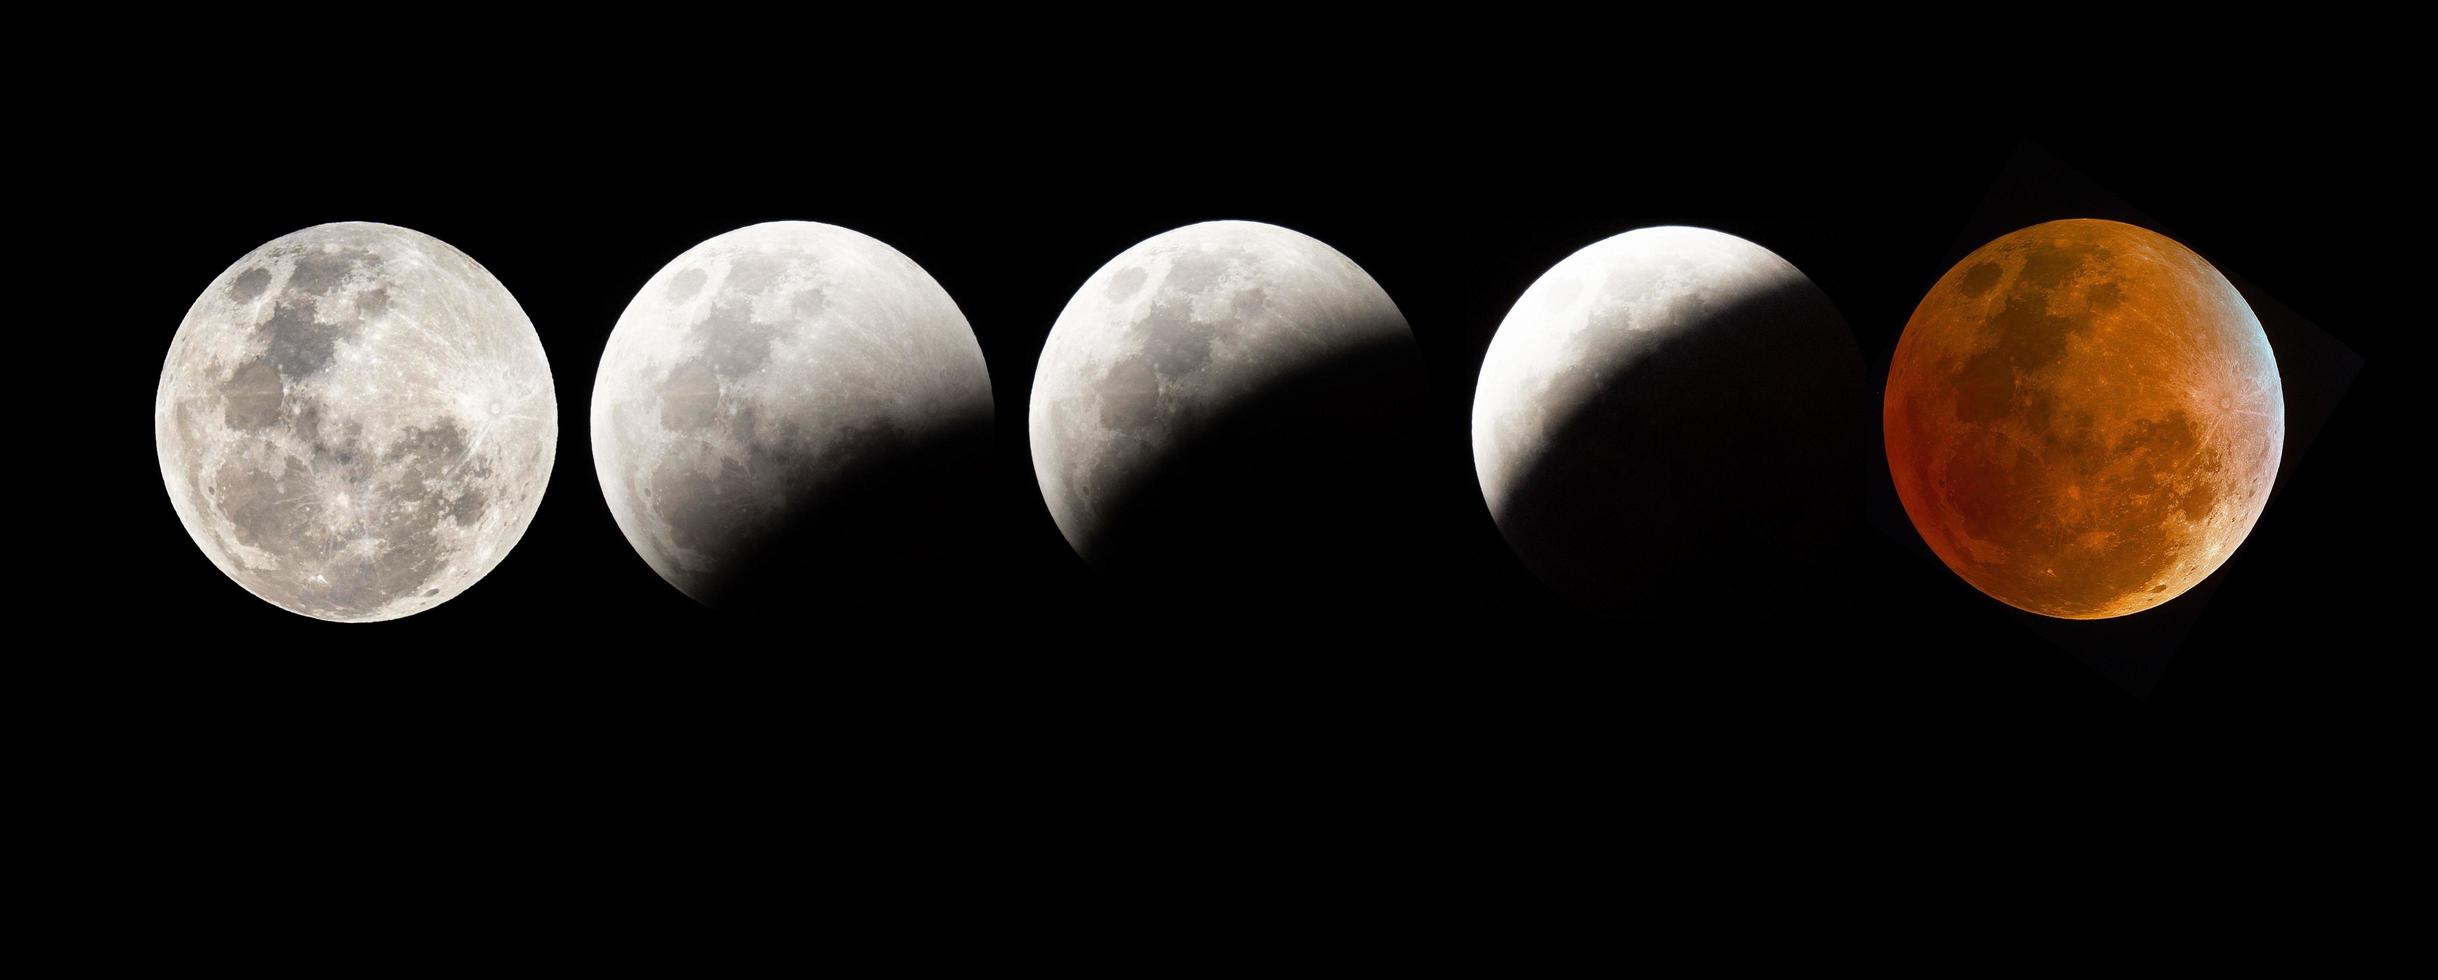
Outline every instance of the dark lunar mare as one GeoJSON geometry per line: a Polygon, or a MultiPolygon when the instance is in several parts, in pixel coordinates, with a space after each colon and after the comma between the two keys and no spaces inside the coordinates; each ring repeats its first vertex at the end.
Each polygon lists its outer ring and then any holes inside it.
{"type": "Polygon", "coordinates": [[[284,457],[273,471],[233,458],[200,485],[221,508],[238,543],[273,554],[291,574],[246,574],[241,580],[277,604],[314,615],[361,617],[416,592],[431,594],[426,584],[444,568],[452,553],[439,529],[443,520],[465,527],[478,523],[490,503],[475,485],[492,472],[487,461],[469,455],[465,433],[450,419],[408,429],[390,445],[377,450],[363,438],[360,424],[323,423],[317,402],[297,403],[295,430],[314,440],[312,462],[302,467],[284,457]],[[313,490],[317,471],[385,506],[363,508],[351,521],[334,526],[320,509],[328,505],[313,490]],[[359,538],[380,542],[379,550],[366,555],[350,547],[359,538]],[[308,581],[300,570],[318,571],[324,581],[308,581]]]}
{"type": "MultiPolygon", "coordinates": [[[[791,506],[740,529],[719,550],[718,568],[695,580],[701,601],[727,612],[808,614],[862,620],[938,606],[919,584],[929,577],[926,566],[971,524],[988,471],[994,422],[987,404],[961,415],[945,415],[914,427],[870,427],[834,434],[822,467],[801,466],[790,479],[795,489],[791,506]]],[[[787,465],[773,458],[756,465],[787,465]]]]}
{"type": "Polygon", "coordinates": [[[1411,592],[1427,546],[1425,510],[1433,499],[1421,470],[1426,373],[1405,324],[1362,324],[1349,332],[1385,337],[1287,370],[1215,414],[1173,420],[1168,443],[1146,469],[1120,488],[1079,551],[1145,610],[1173,612],[1176,623],[1239,620],[1301,610],[1325,610],[1339,615],[1411,592]]]}
{"type": "Polygon", "coordinates": [[[1554,428],[1544,451],[1521,469],[1497,518],[1503,535],[1536,574],[1578,603],[1602,614],[1633,616],[1750,612],[1811,604],[1833,594],[1838,569],[1850,564],[1860,521],[1871,409],[1859,351],[1838,312],[1809,282],[1799,280],[1722,307],[1647,349],[1554,428]]]}

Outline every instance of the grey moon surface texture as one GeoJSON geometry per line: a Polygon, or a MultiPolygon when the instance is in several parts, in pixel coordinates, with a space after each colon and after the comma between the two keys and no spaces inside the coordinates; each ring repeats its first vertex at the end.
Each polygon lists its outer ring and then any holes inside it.
{"type": "Polygon", "coordinates": [[[1548,270],[1523,293],[1492,337],[1481,370],[1470,423],[1474,462],[1484,500],[1511,550],[1543,581],[1586,608],[1612,616],[1755,609],[1815,593],[1859,522],[1869,402],[1860,350],[1832,302],[1796,267],[1760,245],[1721,232],[1689,227],[1652,227],[1626,232],[1580,250],[1548,270]]]}
{"type": "Polygon", "coordinates": [[[1380,285],[1352,260],[1317,239],[1281,227],[1248,221],[1214,221],[1173,229],[1128,248],[1089,277],[1057,317],[1040,356],[1028,405],[1029,450],[1045,502],[1064,538],[1103,577],[1147,588],[1283,595],[1333,580],[1356,581],[1376,573],[1395,548],[1416,538],[1398,511],[1410,499],[1425,389],[1423,365],[1407,321],[1380,285]]]}
{"type": "Polygon", "coordinates": [[[881,589],[920,569],[974,510],[986,471],[993,418],[991,384],[978,340],[951,296],[915,262],[879,240],[845,228],[802,220],[756,224],[712,237],[667,263],[632,299],[610,335],[593,389],[590,423],[596,469],[610,511],[629,542],[656,573],[687,595],[716,608],[743,610],[835,601],[855,591],[881,589]]]}
{"type": "Polygon", "coordinates": [[[428,234],[376,223],[348,222],[314,226],[265,243],[225,269],[193,304],[172,341],[160,378],[154,415],[157,453],[169,496],[188,533],[219,569],[255,596],[292,612],[341,623],[389,620],[426,610],[462,593],[497,565],[525,533],[546,489],[557,445],[557,409],[550,370],[536,330],[504,285],[467,255],[428,234]]]}

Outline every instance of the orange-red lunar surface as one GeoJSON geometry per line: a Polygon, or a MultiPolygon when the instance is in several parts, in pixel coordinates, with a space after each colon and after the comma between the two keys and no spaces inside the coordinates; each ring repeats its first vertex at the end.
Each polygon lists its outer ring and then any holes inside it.
{"type": "Polygon", "coordinates": [[[1894,354],[1884,404],[1886,450],[1895,488],[1914,526],[1944,563],[1980,591],[2017,608],[2054,617],[2092,620],[2136,613],[2177,597],[2214,571],[2245,538],[2264,508],[2283,450],[2284,406],[2276,360],[2258,319],[2234,287],[2206,260],[2162,235],[2119,222],[2081,219],[2045,223],[2008,234],[1972,252],[1930,289],[1907,324],[1894,354]]]}

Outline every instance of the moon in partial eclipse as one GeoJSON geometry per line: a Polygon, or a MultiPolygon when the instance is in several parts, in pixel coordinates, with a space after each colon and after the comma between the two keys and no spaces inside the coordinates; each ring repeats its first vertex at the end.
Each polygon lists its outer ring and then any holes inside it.
{"type": "Polygon", "coordinates": [[[171,343],[156,394],[155,443],[169,497],[188,533],[217,567],[249,592],[286,610],[326,620],[356,622],[395,619],[427,609],[462,593],[504,559],[534,517],[554,462],[558,421],[550,371],[534,327],[503,284],[469,257],[431,236],[383,224],[351,222],[314,226],[265,243],[225,270],[193,304],[171,343]]]}
{"type": "Polygon", "coordinates": [[[1915,528],[1944,563],[1980,591],[2017,608],[2063,619],[2098,619],[2137,613],[2182,595],[2225,562],[2262,514],[2278,469],[2285,431],[2283,392],[2274,352],[2256,315],[2234,286],[2205,259],[2158,233],[2114,221],[2079,219],[2044,223],[2007,234],[1964,257],[1926,294],[1904,329],[1892,362],[1884,402],[1886,457],[1900,499],[1915,528]]]}
{"type": "Polygon", "coordinates": [[[1555,590],[1594,612],[1628,615],[1741,612],[1800,602],[1825,583],[1861,514],[1860,479],[1867,451],[1868,398],[1859,348],[1829,298],[1792,264],[1752,241],[1699,227],[1653,227],[1619,234],[1581,249],[1549,269],[1521,295],[1499,327],[1485,355],[1473,407],[1471,437],[1480,490],[1503,537],[1527,567],[1555,590]]]}
{"type": "Polygon", "coordinates": [[[1406,320],[1379,283],[1346,256],[1314,238],[1275,225],[1216,220],[1164,232],[1123,251],[1087,279],[1057,318],[1041,353],[1030,397],[1028,424],[1034,469],[1049,511],[1068,542],[1091,566],[1114,578],[1185,599],[1211,591],[1326,601],[1403,564],[1391,556],[1421,539],[1406,516],[1424,493],[1413,477],[1424,389],[1423,366],[1406,320]]]}
{"type": "Polygon", "coordinates": [[[878,592],[920,568],[970,513],[986,468],[993,408],[989,376],[977,338],[950,295],[914,261],[873,237],[828,224],[787,220],[749,226],[701,242],[664,266],[632,300],[612,332],[600,364],[591,402],[591,438],[601,487],[620,530],[651,568],[684,593],[715,608],[742,609],[824,603],[840,609],[846,592],[878,592]]]}

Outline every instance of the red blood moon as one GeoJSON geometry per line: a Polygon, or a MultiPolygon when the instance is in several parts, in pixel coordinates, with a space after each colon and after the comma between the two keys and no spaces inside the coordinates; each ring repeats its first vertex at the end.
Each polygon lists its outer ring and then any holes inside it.
{"type": "Polygon", "coordinates": [[[2249,533],[2265,505],[2281,457],[2285,409],[2275,357],[2256,316],[2234,287],[2206,260],[2162,235],[2119,222],[2076,218],[2016,230],[1974,251],[1941,278],[1911,315],[1894,354],[1884,402],[1885,442],[1894,485],[1913,525],[1949,568],[1991,597],[2030,612],[2069,619],[2100,619],[2139,612],[2179,596],[2219,567],[2249,533]]]}

